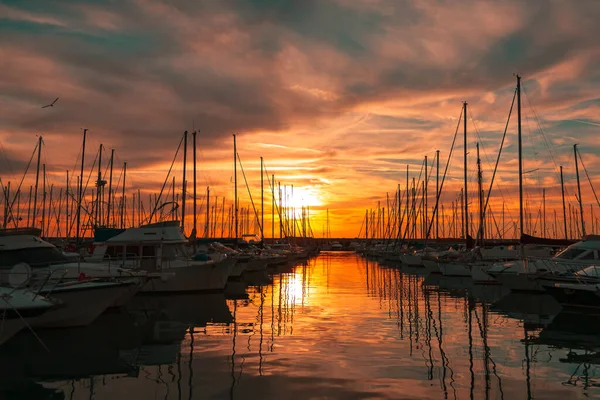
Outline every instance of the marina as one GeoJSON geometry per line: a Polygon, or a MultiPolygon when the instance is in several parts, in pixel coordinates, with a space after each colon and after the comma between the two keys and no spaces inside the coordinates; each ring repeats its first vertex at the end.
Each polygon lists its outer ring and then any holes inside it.
{"type": "Polygon", "coordinates": [[[230,300],[224,294],[194,294],[170,296],[136,296],[124,310],[106,313],[86,328],[76,328],[22,333],[0,349],[3,380],[2,394],[27,393],[38,398],[92,399],[124,399],[135,393],[144,398],[279,398],[292,390],[299,398],[327,397],[332,398],[592,398],[599,395],[598,340],[598,315],[565,310],[548,295],[509,293],[500,286],[479,287],[462,278],[415,274],[405,264],[385,265],[351,252],[325,252],[316,257],[269,274],[269,282],[247,288],[247,299],[230,300]]]}
{"type": "Polygon", "coordinates": [[[0,400],[251,399],[600,399],[600,143],[598,139],[600,100],[600,4],[593,1],[397,0],[154,0],[114,1],[0,1],[0,400]]]}

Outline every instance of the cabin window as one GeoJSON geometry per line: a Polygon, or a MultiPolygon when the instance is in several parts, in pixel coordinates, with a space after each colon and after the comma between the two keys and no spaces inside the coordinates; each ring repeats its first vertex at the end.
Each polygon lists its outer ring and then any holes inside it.
{"type": "Polygon", "coordinates": [[[105,260],[106,259],[117,259],[122,258],[123,254],[123,246],[108,246],[104,255],[105,260]]]}
{"type": "Polygon", "coordinates": [[[140,255],[140,250],[139,246],[126,246],[126,257],[128,258],[132,258],[136,257],[140,255]]]}
{"type": "Polygon", "coordinates": [[[587,249],[575,248],[568,248],[556,256],[558,257],[556,258],[565,259],[575,259],[582,255],[583,253],[587,251],[587,249]]]}
{"type": "Polygon", "coordinates": [[[142,257],[145,258],[150,258],[155,256],[155,247],[153,246],[143,246],[142,251],[142,257]]]}
{"type": "Polygon", "coordinates": [[[583,255],[578,259],[582,260],[596,260],[595,251],[590,250],[589,252],[583,255]]]}
{"type": "Polygon", "coordinates": [[[164,245],[162,249],[162,258],[165,260],[174,260],[183,256],[184,256],[184,254],[180,246],[181,245],[174,244],[170,244],[168,245],[164,245]]]}
{"type": "Polygon", "coordinates": [[[23,262],[28,264],[33,268],[39,268],[48,267],[49,265],[67,263],[69,262],[66,256],[56,248],[52,247],[39,247],[35,248],[30,248],[0,251],[0,265],[4,267],[11,267],[18,263],[23,262]]]}

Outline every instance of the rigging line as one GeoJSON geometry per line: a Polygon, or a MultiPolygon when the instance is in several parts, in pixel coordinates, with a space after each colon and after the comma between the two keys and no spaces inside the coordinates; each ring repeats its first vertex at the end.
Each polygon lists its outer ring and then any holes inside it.
{"type": "Polygon", "coordinates": [[[542,126],[540,118],[539,118],[532,101],[524,84],[522,83],[522,87],[533,113],[536,120],[546,147],[549,153],[553,163],[555,167],[555,172],[558,172],[558,166],[554,154],[545,134],[542,126]]]}
{"type": "Polygon", "coordinates": [[[600,202],[598,199],[595,189],[593,185],[590,177],[584,163],[580,152],[578,148],[577,147],[577,152],[582,165],[587,178],[595,198],[598,205],[600,208],[600,202]]]}
{"type": "Polygon", "coordinates": [[[499,150],[494,169],[490,183],[485,204],[483,211],[483,217],[485,217],[491,194],[493,185],[497,171],[506,136],[515,101],[517,92],[517,88],[515,90],[512,101],[504,131],[499,150]]]}
{"type": "MultiPolygon", "coordinates": [[[[270,178],[268,177],[270,176],[267,169],[266,164],[263,160],[263,167],[267,176],[267,181],[269,182],[269,186],[271,189],[271,193],[274,193],[277,188],[274,187],[274,180],[272,183],[270,178]]],[[[275,206],[275,209],[278,214],[280,220],[281,222],[282,216],[281,210],[280,208],[275,198],[274,197],[273,202],[275,206]]]]}
{"type": "Polygon", "coordinates": [[[177,157],[179,151],[183,142],[184,138],[185,135],[182,135],[182,137],[177,148],[172,162],[167,175],[159,193],[159,195],[156,199],[156,201],[153,209],[148,220],[148,221],[152,221],[152,219],[157,210],[158,205],[160,200],[161,200],[162,194],[169,178],[174,164],[175,164],[177,157]]]}
{"type": "Polygon", "coordinates": [[[264,237],[262,225],[261,224],[259,218],[251,193],[246,177],[242,163],[239,153],[237,153],[237,157],[239,161],[241,170],[244,178],[250,199],[256,219],[256,221],[262,234],[263,234],[264,237]]]}
{"type": "Polygon", "coordinates": [[[460,125],[462,121],[463,112],[463,108],[461,108],[461,112],[458,120],[454,136],[449,154],[440,186],[439,191],[436,196],[436,203],[432,214],[432,218],[428,228],[426,236],[425,246],[426,248],[427,239],[431,233],[431,229],[435,220],[435,216],[437,215],[440,197],[442,192],[450,162],[453,152],[460,125]]]}
{"type": "MultiPolygon", "coordinates": [[[[12,222],[14,223],[16,228],[16,226],[17,222],[14,217],[12,210],[14,206],[17,199],[17,195],[18,195],[20,191],[26,175],[30,167],[36,152],[38,146],[37,142],[36,145],[34,149],[31,157],[24,173],[18,186],[12,201],[10,205],[9,211],[12,218],[12,222]]],[[[0,187],[4,193],[4,186],[0,181],[0,187]]]]}
{"type": "MultiPolygon", "coordinates": [[[[483,140],[480,135],[479,129],[478,129],[474,118],[473,117],[474,114],[471,107],[470,115],[471,119],[471,120],[474,126],[477,136],[479,139],[480,144],[483,144],[483,140]]],[[[497,183],[497,188],[500,194],[503,201],[506,201],[506,197],[507,197],[511,200],[514,200],[514,196],[507,196],[501,186],[497,183]]],[[[492,170],[491,166],[492,166],[487,150],[486,150],[485,146],[480,146],[483,151],[485,157],[486,157],[489,169],[492,170]]],[[[514,94],[513,96],[513,105],[514,103],[514,94]]],[[[512,220],[512,216],[509,215],[509,216],[512,220]]]]}

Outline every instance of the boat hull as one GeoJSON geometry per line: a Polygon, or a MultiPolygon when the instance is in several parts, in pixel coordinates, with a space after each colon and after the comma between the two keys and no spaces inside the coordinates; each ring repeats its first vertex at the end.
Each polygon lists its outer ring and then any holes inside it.
{"type": "Polygon", "coordinates": [[[469,265],[461,263],[439,263],[439,268],[443,276],[462,277],[471,277],[471,269],[469,265]]]}
{"type": "Polygon", "coordinates": [[[551,287],[546,287],[546,291],[556,299],[563,307],[576,308],[591,308],[600,309],[600,295],[598,290],[594,291],[590,290],[579,290],[566,287],[557,287],[553,286],[551,287]]]}
{"type": "Polygon", "coordinates": [[[61,301],[63,306],[42,315],[31,320],[32,327],[37,328],[55,328],[85,326],[90,324],[106,310],[115,304],[121,299],[129,295],[132,289],[138,287],[133,282],[114,284],[102,286],[85,286],[85,283],[79,288],[73,288],[66,290],[59,290],[53,291],[48,295],[61,301]]]}
{"type": "Polygon", "coordinates": [[[200,292],[211,291],[223,291],[226,285],[227,280],[234,265],[232,260],[225,260],[220,262],[185,266],[175,268],[163,269],[164,273],[157,279],[152,279],[148,281],[140,292],[146,294],[171,293],[200,292]]]}
{"type": "Polygon", "coordinates": [[[512,291],[517,292],[529,292],[536,293],[545,291],[541,281],[536,277],[529,274],[521,273],[503,273],[495,275],[495,278],[503,285],[512,291]]]}

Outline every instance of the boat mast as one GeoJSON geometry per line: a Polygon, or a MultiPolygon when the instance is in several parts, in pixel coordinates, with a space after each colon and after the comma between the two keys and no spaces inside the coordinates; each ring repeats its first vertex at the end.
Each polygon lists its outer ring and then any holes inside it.
{"type": "Polygon", "coordinates": [[[275,200],[275,187],[274,174],[272,174],[271,183],[272,181],[271,189],[272,187],[272,230],[272,238],[274,241],[275,235],[274,231],[275,227],[275,200]]]}
{"type": "Polygon", "coordinates": [[[196,154],[197,150],[196,145],[196,137],[197,131],[192,131],[193,151],[193,197],[193,223],[192,236],[194,241],[193,244],[193,250],[195,255],[196,249],[197,225],[197,161],[196,154]]]}
{"type": "MultiPolygon", "coordinates": [[[[522,236],[524,233],[524,225],[523,202],[523,186],[522,153],[522,130],[521,93],[521,77],[517,74],[517,84],[518,126],[518,156],[519,188],[519,197],[520,235],[522,236]]],[[[523,246],[520,246],[521,250],[521,256],[524,256],[523,246]]]]}
{"type": "Polygon", "coordinates": [[[237,183],[237,151],[236,136],[237,135],[233,134],[233,141],[234,147],[233,145],[234,175],[234,206],[235,238],[235,248],[238,244],[238,215],[238,206],[237,183]]]}
{"type": "Polygon", "coordinates": [[[543,213],[542,220],[543,224],[542,229],[544,237],[545,238],[547,237],[546,226],[546,191],[544,187],[542,192],[543,196],[543,213]]]}
{"type": "MultiPolygon", "coordinates": [[[[106,220],[107,220],[106,226],[109,227],[111,226],[111,218],[112,188],[113,170],[114,158],[114,154],[115,150],[111,149],[110,167],[109,176],[109,189],[107,207],[107,216],[106,220]]],[[[114,210],[113,213],[114,215],[114,210]]]]}
{"type": "Polygon", "coordinates": [[[465,240],[468,249],[469,225],[468,199],[468,187],[467,164],[467,156],[468,152],[467,143],[467,104],[466,100],[463,104],[464,138],[464,190],[463,194],[464,210],[464,220],[465,240]]]}
{"type": "Polygon", "coordinates": [[[480,246],[483,246],[483,242],[485,229],[484,224],[483,196],[482,183],[482,179],[481,162],[479,148],[479,143],[476,144],[477,160],[478,175],[479,209],[479,232],[478,237],[480,246]]]}
{"type": "Polygon", "coordinates": [[[576,173],[578,193],[578,199],[580,211],[581,227],[582,236],[583,238],[586,234],[584,219],[583,205],[582,201],[580,183],[577,154],[577,144],[573,144],[574,152],[574,157],[576,173]]]}
{"type": "Polygon", "coordinates": [[[126,203],[125,190],[126,184],[126,180],[127,162],[124,162],[123,171],[123,177],[122,194],[122,198],[121,221],[121,228],[124,229],[125,227],[125,223],[126,203]]]}
{"type": "Polygon", "coordinates": [[[261,240],[264,246],[264,185],[263,158],[261,155],[260,159],[261,169],[261,240]]]}
{"type": "Polygon", "coordinates": [[[563,166],[560,166],[561,189],[562,197],[563,213],[563,217],[564,235],[565,239],[568,239],[567,226],[567,216],[565,200],[564,182],[563,173],[563,166]]]}
{"type": "Polygon", "coordinates": [[[425,155],[425,163],[424,170],[425,174],[423,190],[424,205],[423,210],[423,222],[422,227],[424,235],[420,235],[427,240],[429,238],[428,223],[428,157],[429,156],[425,155]]]}
{"type": "Polygon", "coordinates": [[[205,236],[206,238],[210,237],[210,189],[207,185],[206,204],[206,211],[205,232],[205,236]]]}
{"type": "Polygon", "coordinates": [[[36,179],[35,183],[34,202],[33,208],[32,227],[36,227],[37,207],[38,188],[39,184],[39,176],[41,161],[42,140],[42,136],[41,135],[38,139],[38,151],[37,160],[36,179]]]}
{"type": "Polygon", "coordinates": [[[186,182],[187,184],[186,178],[187,156],[187,141],[188,133],[187,129],[184,133],[184,141],[183,162],[183,166],[182,189],[182,213],[181,228],[185,236],[185,215],[186,193],[186,182]]]}
{"type": "Polygon", "coordinates": [[[96,198],[96,206],[95,225],[99,227],[99,222],[102,218],[100,209],[101,207],[101,193],[102,183],[101,185],[102,180],[101,171],[102,153],[102,149],[103,145],[101,143],[99,149],[98,173],[97,171],[98,176],[96,184],[97,189],[96,198]]]}
{"type": "Polygon", "coordinates": [[[65,201],[66,221],[66,225],[65,229],[66,235],[66,239],[69,239],[70,233],[69,204],[69,172],[70,171],[66,170],[66,192],[65,190],[66,196],[65,201]]]}
{"type": "MultiPolygon", "coordinates": [[[[436,205],[439,201],[440,194],[439,191],[439,171],[440,163],[439,165],[440,150],[437,150],[436,153],[436,205]]],[[[439,239],[439,213],[437,209],[436,210],[436,239],[439,239]]]]}
{"type": "Polygon", "coordinates": [[[80,178],[78,178],[79,183],[78,194],[77,219],[76,217],[76,247],[80,246],[79,245],[80,239],[80,229],[81,211],[81,207],[83,196],[83,187],[82,185],[84,169],[85,151],[85,147],[87,131],[89,129],[83,129],[83,141],[81,161],[81,167],[80,178]]]}
{"type": "Polygon", "coordinates": [[[42,179],[43,181],[42,204],[42,212],[41,227],[41,231],[42,237],[46,234],[45,229],[45,225],[46,203],[46,169],[45,164],[42,165],[43,175],[42,179]]]}

